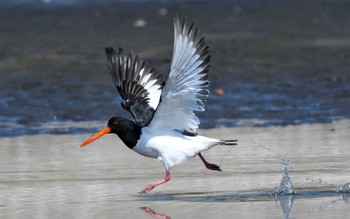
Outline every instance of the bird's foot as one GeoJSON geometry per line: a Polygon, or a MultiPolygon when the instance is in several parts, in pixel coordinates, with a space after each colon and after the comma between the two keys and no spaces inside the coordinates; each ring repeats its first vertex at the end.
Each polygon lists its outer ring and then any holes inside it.
{"type": "Polygon", "coordinates": [[[219,166],[215,164],[208,163],[204,165],[206,166],[206,168],[211,170],[218,171],[222,171],[220,167],[219,166]]]}
{"type": "Polygon", "coordinates": [[[141,191],[138,193],[141,194],[146,193],[154,189],[157,185],[155,184],[151,184],[149,185],[141,191]]]}
{"type": "Polygon", "coordinates": [[[153,184],[148,185],[146,188],[139,192],[139,194],[147,193],[148,192],[155,188],[157,186],[165,183],[169,181],[170,179],[170,172],[168,169],[166,172],[166,175],[164,179],[153,184]]]}
{"type": "Polygon", "coordinates": [[[218,165],[207,162],[204,157],[203,157],[201,153],[198,153],[198,155],[206,167],[208,169],[216,171],[222,171],[220,167],[218,165]]]}

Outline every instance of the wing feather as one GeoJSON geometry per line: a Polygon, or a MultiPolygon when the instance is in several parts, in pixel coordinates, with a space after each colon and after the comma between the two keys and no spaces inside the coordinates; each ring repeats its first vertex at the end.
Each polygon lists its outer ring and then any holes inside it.
{"type": "Polygon", "coordinates": [[[208,52],[208,48],[205,44],[204,39],[200,34],[198,27],[193,22],[189,26],[185,18],[181,23],[176,15],[174,18],[174,44],[173,57],[167,81],[162,92],[162,102],[159,106],[149,126],[154,129],[171,130],[177,130],[181,132],[186,132],[191,134],[195,134],[198,128],[200,121],[193,111],[205,111],[204,102],[209,94],[207,88],[209,84],[208,75],[210,57],[208,52]]]}
{"type": "Polygon", "coordinates": [[[121,104],[123,108],[129,111],[133,116],[136,123],[140,126],[147,126],[150,122],[159,104],[162,90],[164,83],[161,76],[152,68],[146,62],[142,60],[136,55],[130,54],[132,53],[126,54],[120,47],[118,55],[112,47],[107,47],[106,52],[108,63],[115,85],[123,100],[121,104]]]}

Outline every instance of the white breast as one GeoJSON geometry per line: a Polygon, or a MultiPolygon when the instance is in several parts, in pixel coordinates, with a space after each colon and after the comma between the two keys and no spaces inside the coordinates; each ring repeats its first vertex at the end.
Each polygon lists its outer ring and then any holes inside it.
{"type": "Polygon", "coordinates": [[[140,139],[136,146],[132,149],[141,155],[149,157],[156,158],[162,161],[164,165],[167,170],[191,157],[195,156],[202,151],[207,150],[213,146],[221,143],[221,141],[219,140],[198,135],[193,137],[189,136],[185,136],[181,133],[176,131],[165,133],[149,133],[148,127],[142,128],[142,134],[140,139]]]}

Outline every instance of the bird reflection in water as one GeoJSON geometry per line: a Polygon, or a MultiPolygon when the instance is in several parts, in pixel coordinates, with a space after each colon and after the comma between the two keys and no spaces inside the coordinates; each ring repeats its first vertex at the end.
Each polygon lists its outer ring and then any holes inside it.
{"type": "Polygon", "coordinates": [[[279,202],[282,210],[283,216],[282,218],[284,219],[288,219],[289,217],[289,215],[292,209],[294,199],[294,195],[280,195],[276,196],[276,203],[279,202]]]}
{"type": "Polygon", "coordinates": [[[153,218],[164,219],[171,219],[170,217],[164,214],[160,214],[151,209],[147,207],[140,207],[140,209],[144,211],[144,212],[150,216],[155,217],[153,218]]]}

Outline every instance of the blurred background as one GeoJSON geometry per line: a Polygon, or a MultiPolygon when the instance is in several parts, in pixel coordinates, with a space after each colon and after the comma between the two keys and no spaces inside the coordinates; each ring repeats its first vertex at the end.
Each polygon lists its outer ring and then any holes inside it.
{"type": "Polygon", "coordinates": [[[147,61],[166,77],[171,61],[173,42],[173,31],[172,14],[176,13],[181,17],[187,16],[189,20],[195,20],[205,38],[211,54],[210,85],[211,94],[206,103],[206,111],[199,114],[202,123],[201,128],[284,125],[310,123],[327,123],[337,120],[350,119],[350,1],[330,0],[279,1],[274,0],[192,1],[181,0],[167,1],[127,0],[122,1],[44,0],[40,1],[20,0],[0,0],[0,136],[8,136],[45,133],[61,134],[94,132],[100,128],[87,125],[93,120],[106,121],[112,116],[130,117],[120,106],[120,98],[113,84],[106,62],[104,51],[105,46],[121,47],[127,50],[131,50],[147,61]],[[216,89],[224,90],[223,95],[214,95],[216,89]]]}

